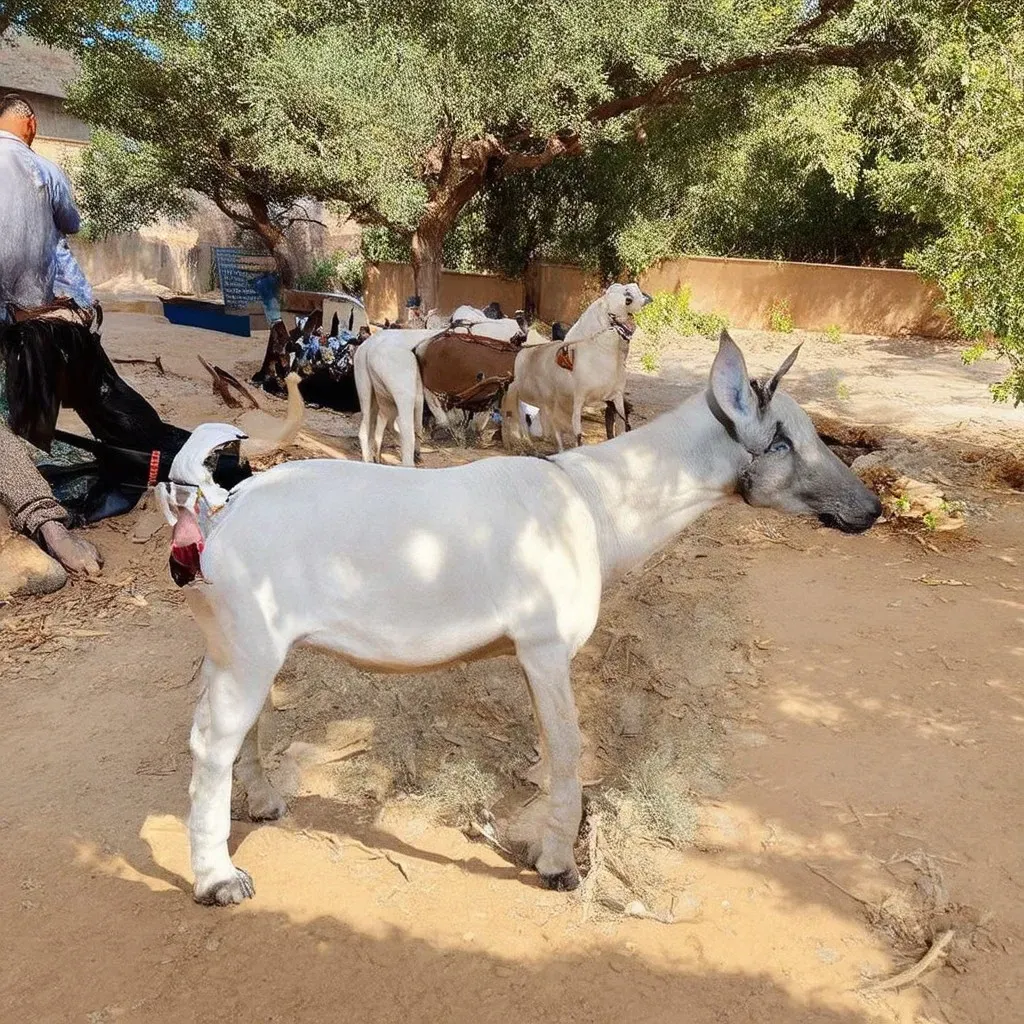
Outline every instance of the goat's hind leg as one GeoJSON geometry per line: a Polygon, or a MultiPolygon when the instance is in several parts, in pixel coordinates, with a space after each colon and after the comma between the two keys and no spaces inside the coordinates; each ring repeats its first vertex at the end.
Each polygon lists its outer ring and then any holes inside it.
{"type": "Polygon", "coordinates": [[[195,714],[190,743],[193,759],[193,770],[190,788],[191,805],[189,831],[194,884],[194,897],[198,903],[224,905],[241,902],[254,894],[252,878],[232,864],[228,850],[230,819],[232,768],[247,736],[254,728],[275,676],[283,661],[269,650],[249,648],[244,655],[238,654],[228,663],[216,663],[208,654],[201,669],[202,688],[195,714]]]}
{"type": "Polygon", "coordinates": [[[517,645],[517,655],[527,677],[540,736],[542,754],[549,772],[550,783],[541,835],[530,844],[529,860],[541,876],[542,885],[548,889],[568,891],[576,888],[580,880],[574,857],[574,846],[578,835],[582,813],[582,788],[579,775],[579,764],[582,745],[577,713],[570,681],[570,654],[561,643],[551,642],[544,644],[517,645]]]}
{"type": "Polygon", "coordinates": [[[582,446],[583,442],[582,423],[583,401],[582,395],[578,392],[574,394],[572,407],[571,422],[573,435],[575,439],[576,446],[582,446]]]}
{"type": "Polygon", "coordinates": [[[245,790],[250,820],[256,821],[270,821],[279,819],[287,813],[287,803],[270,781],[263,766],[260,750],[260,733],[264,715],[260,713],[255,724],[250,728],[243,742],[235,767],[235,775],[245,790]]]}

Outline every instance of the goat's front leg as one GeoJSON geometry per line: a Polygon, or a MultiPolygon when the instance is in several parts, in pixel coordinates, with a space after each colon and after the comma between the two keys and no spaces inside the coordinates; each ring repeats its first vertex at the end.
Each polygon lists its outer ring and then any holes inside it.
{"type": "Polygon", "coordinates": [[[260,735],[263,718],[262,712],[245,737],[235,767],[235,774],[245,790],[250,818],[255,821],[279,819],[287,813],[287,803],[270,781],[263,766],[260,750],[260,735]]]}
{"type": "Polygon", "coordinates": [[[615,419],[616,409],[613,401],[607,401],[605,408],[605,416],[606,438],[610,440],[614,438],[615,434],[615,419]]]}
{"type": "Polygon", "coordinates": [[[613,401],[615,411],[623,423],[625,433],[631,429],[629,418],[629,409],[626,404],[624,394],[621,393],[616,395],[613,401]]]}
{"type": "Polygon", "coordinates": [[[582,789],[579,774],[581,739],[576,708],[570,682],[570,654],[562,643],[550,642],[543,644],[517,645],[517,654],[527,676],[540,737],[542,753],[550,776],[550,791],[545,797],[547,804],[542,833],[531,845],[529,859],[540,875],[544,888],[569,891],[576,888],[580,881],[574,858],[574,846],[578,835],[582,813],[582,789]]]}
{"type": "Polygon", "coordinates": [[[281,662],[247,657],[244,665],[218,666],[207,655],[202,668],[202,690],[195,714],[190,743],[193,759],[193,770],[190,788],[191,806],[189,829],[195,900],[199,903],[225,905],[241,902],[254,894],[252,879],[244,870],[234,868],[226,845],[229,839],[232,768],[247,735],[256,722],[281,662]]]}

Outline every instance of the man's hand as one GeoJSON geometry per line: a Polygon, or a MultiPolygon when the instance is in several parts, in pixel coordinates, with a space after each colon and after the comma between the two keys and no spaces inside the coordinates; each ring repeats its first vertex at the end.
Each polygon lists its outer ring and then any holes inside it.
{"type": "Polygon", "coordinates": [[[39,532],[47,550],[55,558],[71,573],[84,573],[91,576],[99,575],[102,564],[102,558],[94,545],[83,539],[72,535],[63,524],[56,521],[49,521],[40,528],[39,532]]]}

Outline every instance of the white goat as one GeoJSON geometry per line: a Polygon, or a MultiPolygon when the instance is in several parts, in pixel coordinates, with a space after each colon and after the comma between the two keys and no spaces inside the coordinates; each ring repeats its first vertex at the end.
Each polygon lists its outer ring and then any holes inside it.
{"type": "Polygon", "coordinates": [[[463,325],[452,328],[447,321],[443,327],[418,330],[390,329],[375,333],[358,348],[354,361],[354,375],[362,416],[359,434],[363,462],[379,461],[385,426],[396,424],[400,442],[402,466],[414,466],[422,427],[424,400],[428,404],[436,420],[443,425],[449,426],[447,414],[437,397],[424,389],[417,357],[433,339],[449,330],[509,342],[523,332],[520,324],[513,318],[491,320],[473,307],[463,306],[458,309],[450,322],[463,325]],[[372,450],[370,443],[371,429],[374,437],[372,450]]]}
{"type": "Polygon", "coordinates": [[[424,395],[416,353],[417,346],[441,333],[438,329],[386,329],[373,334],[357,348],[353,362],[353,371],[361,412],[359,437],[363,462],[379,462],[384,433],[387,425],[397,429],[400,443],[402,464],[409,467],[415,464],[418,443],[422,430],[424,395]],[[373,433],[373,448],[370,443],[371,429],[373,433]]]}
{"type": "Polygon", "coordinates": [[[629,341],[635,329],[634,314],[651,300],[636,284],[613,284],[587,309],[561,342],[525,346],[516,357],[514,379],[508,390],[503,407],[503,419],[512,425],[512,430],[503,430],[503,438],[511,439],[518,423],[519,433],[526,434],[527,426],[521,414],[519,402],[538,406],[546,430],[553,435],[560,452],[563,448],[562,436],[568,425],[578,445],[582,443],[582,413],[585,406],[613,401],[616,412],[624,422],[626,417],[625,402],[626,365],[629,341]],[[573,367],[565,366],[559,355],[565,349],[573,367]]]}
{"type": "MultiPolygon", "coordinates": [[[[228,846],[233,763],[248,796],[251,817],[275,819],[287,811],[260,764],[257,723],[272,683],[292,647],[303,642],[332,650],[356,666],[376,671],[412,672],[505,653],[517,656],[530,687],[549,781],[541,829],[528,855],[548,888],[569,889],[579,882],[572,851],[581,818],[580,735],[570,680],[570,662],[595,629],[604,585],[657,552],[706,509],[740,495],[751,504],[819,517],[851,532],[868,528],[880,512],[878,500],[820,440],[805,412],[775,388],[796,354],[769,380],[750,383],[741,352],[724,332],[707,390],[643,427],[608,442],[548,458],[491,458],[450,469],[409,470],[335,461],[292,461],[236,486],[201,545],[200,580],[183,589],[208,644],[191,738],[193,765],[189,827],[195,898],[202,903],[236,904],[254,893],[251,877],[231,862],[228,846]],[[303,521],[316,507],[319,526],[316,545],[280,545],[280,524],[303,521]]],[[[174,461],[168,507],[191,522],[192,500],[181,485],[209,486],[201,460],[218,439],[217,426],[204,425],[174,461]]],[[[239,435],[235,428],[221,426],[223,441],[239,435]]]]}

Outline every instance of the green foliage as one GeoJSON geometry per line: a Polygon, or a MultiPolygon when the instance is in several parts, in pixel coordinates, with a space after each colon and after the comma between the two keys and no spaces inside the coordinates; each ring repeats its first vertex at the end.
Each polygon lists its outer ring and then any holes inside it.
{"type": "Polygon", "coordinates": [[[825,340],[832,344],[840,344],[842,340],[842,328],[837,324],[829,324],[825,329],[823,333],[825,340]]]}
{"type": "MultiPolygon", "coordinates": [[[[23,33],[45,43],[73,49],[83,46],[102,28],[109,32],[115,32],[123,28],[125,5],[117,0],[0,0],[0,37],[4,36],[10,30],[23,33]]],[[[0,48],[6,41],[0,38],[0,48]]]]}
{"type": "Polygon", "coordinates": [[[661,364],[661,351],[673,335],[703,335],[714,336],[727,326],[727,319],[719,313],[702,313],[693,309],[691,305],[691,291],[688,285],[673,293],[664,292],[656,294],[651,302],[636,315],[637,324],[641,329],[639,363],[644,372],[654,374],[659,371],[661,364]]]}
{"type": "Polygon", "coordinates": [[[342,252],[337,252],[315,262],[309,272],[299,275],[296,281],[296,287],[300,290],[323,292],[340,291],[359,296],[362,292],[364,261],[360,256],[355,256],[342,252]]]}
{"type": "Polygon", "coordinates": [[[646,348],[641,354],[640,359],[640,365],[643,372],[654,375],[658,373],[660,369],[660,353],[657,346],[651,345],[646,348]]]}
{"type": "Polygon", "coordinates": [[[969,363],[988,351],[1008,361],[1008,375],[991,389],[995,400],[1024,402],[1024,18],[1018,6],[1007,3],[985,3],[971,6],[931,31],[927,56],[915,70],[872,82],[877,99],[868,128],[878,136],[881,152],[870,185],[883,203],[908,209],[923,222],[939,225],[933,237],[908,255],[906,263],[940,285],[948,312],[964,337],[975,343],[963,354],[969,363]]]}
{"type": "Polygon", "coordinates": [[[788,300],[776,299],[770,303],[766,312],[766,316],[770,331],[782,333],[791,333],[794,329],[794,324],[788,300]]]}
{"type": "Polygon", "coordinates": [[[193,211],[193,204],[188,194],[178,185],[175,170],[164,165],[161,151],[154,146],[131,142],[98,128],[72,173],[88,229],[88,238],[102,238],[109,234],[130,232],[161,217],[174,221],[186,218],[193,211]]]}
{"type": "Polygon", "coordinates": [[[688,285],[673,293],[664,292],[656,294],[650,303],[637,314],[636,319],[647,335],[658,338],[670,332],[683,335],[716,335],[727,326],[727,319],[719,313],[702,313],[693,309],[691,305],[691,290],[688,285]]]}
{"type": "Polygon", "coordinates": [[[411,250],[408,238],[399,235],[385,227],[372,225],[365,228],[362,233],[361,244],[362,255],[366,262],[372,263],[383,262],[408,262],[411,257],[411,250]]]}
{"type": "MultiPolygon", "coordinates": [[[[175,187],[203,192],[273,249],[296,201],[302,197],[343,202],[361,223],[385,226],[400,239],[416,232],[432,259],[458,217],[474,198],[563,154],[595,157],[592,175],[575,197],[559,183],[558,197],[541,190],[541,237],[505,238],[482,262],[510,264],[542,249],[580,254],[605,269],[624,261],[635,270],[673,241],[653,226],[682,177],[658,178],[658,161],[643,159],[616,183],[619,146],[636,149],[637,122],[654,95],[687,112],[673,119],[651,114],[651,149],[659,159],[693,141],[682,160],[684,199],[673,213],[674,238],[699,237],[686,218],[703,210],[690,168],[720,165],[731,151],[726,125],[737,96],[741,126],[763,128],[759,96],[774,95],[774,110],[797,110],[802,135],[789,160],[819,167],[849,192],[856,141],[839,116],[855,80],[844,70],[835,84],[820,64],[863,66],[910,47],[922,16],[954,0],[868,0],[830,5],[821,26],[801,27],[809,15],[805,0],[764,0],[696,7],[646,0],[630,6],[590,0],[554,4],[547,0],[454,0],[441,11],[428,0],[193,0],[121,5],[123,31],[95,35],[86,49],[84,78],[71,95],[75,110],[110,133],[156,148],[162,169],[175,172],[175,187]],[[824,130],[813,128],[830,102],[835,111],[824,130]],[[794,103],[792,92],[808,74],[822,83],[810,82],[794,103]]],[[[762,188],[776,165],[754,161],[748,188],[762,188]]],[[[472,231],[459,259],[475,263],[474,246],[486,247],[487,231],[472,231]]],[[[769,133],[762,131],[757,152],[770,153],[769,133]]],[[[727,167],[718,179],[724,187],[733,173],[727,167]]],[[[513,205],[525,220],[529,205],[513,205]]],[[[488,210],[473,211],[485,224],[488,210]]]]}

